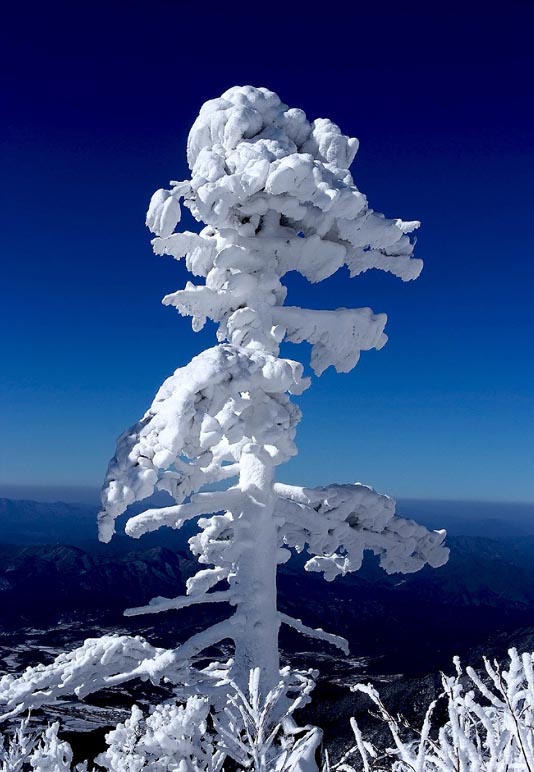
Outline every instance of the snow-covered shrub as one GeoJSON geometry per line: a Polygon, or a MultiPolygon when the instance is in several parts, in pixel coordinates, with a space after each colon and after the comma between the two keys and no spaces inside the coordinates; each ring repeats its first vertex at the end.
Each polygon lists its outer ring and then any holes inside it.
{"type": "MultiPolygon", "coordinates": [[[[455,658],[456,673],[452,676],[442,675],[443,693],[429,705],[420,728],[408,724],[403,717],[391,715],[374,686],[361,684],[351,688],[370,697],[375,716],[389,728],[391,746],[378,748],[366,739],[356,721],[350,720],[356,744],[334,763],[326,756],[321,772],[506,772],[532,772],[534,768],[534,653],[519,654],[511,648],[507,667],[485,659],[482,674],[469,667],[464,670],[455,658]],[[439,702],[446,704],[446,719],[438,722],[435,709],[439,702]]],[[[313,726],[297,727],[292,714],[301,706],[312,683],[298,684],[288,669],[283,669],[281,683],[264,697],[259,686],[260,670],[250,672],[248,689],[244,691],[235,683],[227,685],[228,701],[222,713],[214,715],[206,698],[191,697],[183,704],[170,702],[153,708],[146,715],[135,705],[129,718],[106,735],[107,749],[94,760],[100,767],[113,772],[218,772],[226,767],[238,772],[305,772],[316,769],[316,758],[322,738],[320,730],[313,726]],[[287,694],[292,690],[296,694],[288,703],[287,694]]],[[[70,772],[72,752],[68,744],[58,738],[58,723],[53,724],[40,735],[31,734],[27,720],[23,719],[13,737],[0,739],[0,772],[70,772]]],[[[79,765],[76,770],[87,769],[87,765],[79,765]]]]}
{"type": "Polygon", "coordinates": [[[72,750],[68,742],[60,740],[58,736],[59,726],[58,722],[51,724],[41,733],[32,733],[29,728],[29,717],[22,720],[13,735],[9,737],[5,736],[0,737],[0,772],[27,772],[31,769],[35,772],[70,772],[72,763],[72,750]]]}
{"type": "Polygon", "coordinates": [[[534,653],[519,654],[513,648],[509,652],[510,661],[506,668],[495,661],[484,659],[485,671],[482,675],[469,666],[464,672],[458,659],[455,659],[456,674],[452,676],[442,675],[443,693],[428,708],[420,729],[416,730],[401,717],[391,715],[374,686],[359,684],[352,688],[369,696],[378,716],[388,727],[392,741],[392,747],[378,749],[364,739],[354,718],[351,722],[357,744],[342,761],[347,770],[346,760],[352,755],[357,755],[366,772],[488,772],[534,772],[534,653]],[[439,727],[433,719],[438,700],[446,701],[447,721],[439,727]]]}
{"type": "MultiPolygon", "coordinates": [[[[279,685],[263,698],[259,683],[260,672],[257,668],[250,675],[248,690],[244,691],[235,683],[228,684],[228,702],[221,714],[210,714],[210,706],[207,698],[191,697],[182,705],[170,702],[151,709],[148,716],[144,716],[139,707],[134,706],[130,717],[106,735],[107,750],[95,758],[96,763],[110,772],[139,772],[143,769],[149,772],[218,772],[228,758],[232,760],[232,768],[257,772],[294,772],[302,767],[303,760],[313,759],[321,740],[321,731],[314,727],[298,727],[291,717],[306,699],[306,687],[292,700],[287,702],[288,679],[291,675],[288,669],[284,669],[279,685]]],[[[307,685],[308,690],[312,685],[311,680],[307,685]]]]}
{"type": "MultiPolygon", "coordinates": [[[[248,688],[245,692],[235,683],[227,684],[227,704],[222,712],[214,714],[207,698],[192,696],[182,703],[171,700],[151,708],[146,715],[136,704],[132,708],[130,717],[106,734],[107,749],[93,759],[97,767],[113,772],[218,772],[230,758],[232,770],[250,770],[254,772],[295,772],[306,769],[312,763],[321,740],[321,730],[311,726],[298,727],[293,718],[294,712],[305,703],[314,684],[311,678],[305,679],[284,667],[278,686],[263,698],[260,686],[260,670],[250,672],[248,688]]],[[[0,772],[71,772],[73,751],[68,743],[58,738],[59,723],[55,722],[39,734],[30,732],[27,719],[22,719],[13,737],[0,738],[0,772]]],[[[76,766],[76,772],[87,772],[88,761],[76,766]]]]}
{"type": "Polygon", "coordinates": [[[32,767],[35,772],[70,772],[72,759],[72,750],[68,742],[60,740],[58,736],[59,726],[59,722],[54,722],[42,734],[38,743],[33,751],[30,761],[32,767]]]}
{"type": "Polygon", "coordinates": [[[38,739],[36,735],[31,733],[28,728],[29,718],[24,718],[20,723],[15,732],[12,736],[3,735],[0,739],[0,768],[1,772],[20,772],[29,766],[31,755],[38,739]]]}
{"type": "Polygon", "coordinates": [[[95,758],[96,764],[112,772],[140,772],[143,768],[149,772],[169,772],[176,770],[183,772],[214,772],[222,767],[225,756],[224,752],[216,750],[213,732],[208,732],[208,716],[210,708],[208,700],[197,697],[190,697],[184,705],[172,703],[155,706],[146,718],[138,706],[133,706],[130,718],[106,735],[107,750],[95,758]]]}
{"type": "Polygon", "coordinates": [[[298,727],[293,718],[294,712],[305,703],[313,684],[311,680],[301,684],[290,683],[293,675],[286,667],[282,672],[282,677],[277,686],[264,697],[260,685],[260,669],[250,671],[248,695],[243,692],[237,684],[232,683],[222,717],[214,716],[214,724],[218,739],[218,746],[243,769],[249,769],[258,772],[292,772],[316,769],[315,755],[322,739],[322,732],[315,726],[298,727]],[[288,704],[287,695],[297,685],[297,695],[288,704]]]}

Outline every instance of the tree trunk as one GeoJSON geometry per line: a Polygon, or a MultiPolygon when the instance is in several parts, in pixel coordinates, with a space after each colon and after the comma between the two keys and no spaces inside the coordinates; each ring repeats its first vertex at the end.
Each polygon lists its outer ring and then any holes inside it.
{"type": "Polygon", "coordinates": [[[236,625],[235,642],[235,660],[232,675],[241,688],[247,689],[250,669],[260,667],[260,690],[263,696],[279,682],[279,665],[278,638],[280,623],[278,616],[276,579],[278,542],[274,511],[273,475],[274,467],[271,457],[260,444],[250,444],[244,448],[240,461],[241,469],[239,487],[248,497],[247,504],[240,513],[236,513],[236,544],[239,550],[234,586],[237,592],[237,608],[234,620],[236,625]]]}

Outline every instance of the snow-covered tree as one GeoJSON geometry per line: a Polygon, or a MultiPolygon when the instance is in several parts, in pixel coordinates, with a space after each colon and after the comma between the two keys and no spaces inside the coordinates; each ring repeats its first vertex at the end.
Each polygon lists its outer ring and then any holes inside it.
{"type": "Polygon", "coordinates": [[[158,650],[139,638],[115,636],[89,641],[51,666],[0,680],[0,701],[10,712],[53,699],[71,689],[79,695],[133,678],[168,679],[191,692],[216,697],[221,679],[245,689],[251,669],[258,670],[261,695],[268,695],[280,681],[278,638],[281,623],[347,650],[347,642],[336,635],[313,629],[277,610],[276,567],[290,558],[290,549],[309,552],[306,570],[323,572],[327,581],[360,567],[365,549],[375,552],[387,573],[417,571],[426,563],[437,567],[447,560],[443,531],[432,531],[395,515],[395,501],[362,484],[304,488],[275,482],[275,468],[297,453],[294,438],[301,412],[291,399],[310,385],[301,363],[279,356],[282,341],[311,343],[311,365],[317,376],[330,366],[347,373],[356,365],[361,352],[384,346],[386,316],[368,309],[312,310],[286,306],[283,277],[292,270],[317,283],[346,265],[352,277],[372,268],[391,272],[405,281],[416,278],[422,268],[408,236],[420,223],[387,218],[371,210],[348,170],[359,145],[327,118],[309,122],[302,110],[286,107],[274,93],[263,88],[236,87],[204,105],[189,134],[187,153],[191,178],[154,193],[146,216],[156,253],[184,260],[197,281],[165,297],[163,302],[192,317],[194,330],[200,330],[208,318],[218,324],[217,343],[165,380],[145,416],[121,436],[104,485],[99,525],[100,540],[111,540],[117,519],[129,506],[165,489],[176,504],[147,510],[128,519],[125,531],[134,538],[164,526],[179,528],[187,521],[198,517],[199,532],[189,543],[202,568],[187,582],[187,595],[175,599],[155,598],[148,606],[128,610],[128,614],[146,614],[206,603],[230,603],[229,617],[197,634],[172,651],[158,650]],[[192,656],[228,638],[236,647],[233,660],[200,671],[191,667],[192,656]],[[198,233],[177,231],[182,202],[205,227],[198,233]]]}
{"type": "Polygon", "coordinates": [[[212,513],[199,521],[201,533],[189,542],[203,567],[188,583],[186,598],[156,599],[147,607],[130,610],[129,614],[154,612],[199,603],[228,602],[236,609],[228,619],[202,634],[202,647],[230,637],[236,646],[230,675],[243,685],[251,668],[260,667],[263,689],[270,690],[279,680],[278,632],[281,622],[345,647],[345,643],[320,631],[312,631],[277,611],[276,566],[290,558],[289,546],[310,552],[307,570],[323,571],[327,580],[360,567],[365,548],[377,552],[386,571],[414,571],[427,562],[440,566],[446,558],[442,534],[395,517],[394,501],[362,485],[337,485],[322,489],[304,489],[275,483],[275,468],[295,454],[295,429],[301,414],[288,395],[300,393],[309,384],[299,363],[278,356],[282,340],[312,343],[311,367],[319,375],[330,365],[345,373],[354,367],[362,350],[383,347],[386,316],[367,309],[320,311],[284,306],[286,291],[281,278],[290,271],[297,271],[313,282],[321,281],[346,264],[353,276],[373,267],[393,272],[405,280],[415,278],[422,269],[407,235],[419,223],[389,220],[371,210],[347,171],[357,150],[357,140],[343,136],[337,126],[324,118],[310,124],[301,110],[287,108],[272,91],[247,87],[231,89],[203,106],[188,138],[188,157],[191,179],[154,193],[147,216],[155,252],[185,259],[188,269],[200,280],[164,298],[164,303],[193,318],[193,329],[200,330],[207,318],[217,322],[219,345],[202,353],[164,383],[145,417],[120,438],[104,490],[99,534],[104,541],[112,537],[115,519],[131,504],[162,488],[176,499],[176,506],[149,510],[128,520],[125,531],[135,537],[164,525],[178,529],[187,519],[212,513]],[[205,227],[200,233],[176,232],[182,202],[205,227]],[[200,492],[207,484],[235,481],[226,491],[200,492]],[[226,590],[209,591],[224,580],[226,590]]]}

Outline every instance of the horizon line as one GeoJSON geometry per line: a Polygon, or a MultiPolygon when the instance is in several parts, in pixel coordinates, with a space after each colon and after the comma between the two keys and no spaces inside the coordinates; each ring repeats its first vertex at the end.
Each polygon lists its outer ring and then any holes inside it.
{"type": "MultiPolygon", "coordinates": [[[[100,487],[85,485],[50,485],[28,484],[0,484],[0,499],[16,501],[30,501],[34,503],[100,505],[100,487]]],[[[420,494],[400,495],[391,494],[391,498],[399,502],[430,502],[434,503],[498,505],[534,506],[534,500],[504,499],[489,499],[474,497],[424,495],[420,494]]]]}

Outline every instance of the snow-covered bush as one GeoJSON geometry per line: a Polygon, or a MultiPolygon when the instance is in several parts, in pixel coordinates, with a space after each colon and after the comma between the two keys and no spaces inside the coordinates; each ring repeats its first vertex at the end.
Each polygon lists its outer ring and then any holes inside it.
{"type": "MultiPolygon", "coordinates": [[[[293,718],[294,712],[305,702],[314,682],[299,683],[288,668],[283,668],[278,686],[263,698],[260,688],[260,669],[251,671],[247,690],[243,692],[235,682],[227,684],[227,704],[222,712],[214,714],[207,698],[192,696],[182,703],[171,700],[151,708],[146,715],[137,705],[132,706],[130,717],[106,734],[107,749],[95,757],[94,762],[99,768],[115,772],[219,772],[226,760],[231,759],[232,769],[259,772],[295,772],[307,769],[314,761],[321,739],[321,731],[314,727],[298,727],[293,718]],[[287,694],[294,694],[288,703],[287,694]]],[[[13,736],[0,738],[1,772],[70,772],[73,754],[70,745],[58,737],[59,723],[55,722],[39,734],[29,731],[29,717],[22,720],[13,736]]],[[[87,772],[88,761],[76,767],[77,772],[87,772]]]]}
{"type": "Polygon", "coordinates": [[[205,698],[190,697],[184,705],[172,703],[155,706],[146,718],[138,706],[133,706],[130,718],[106,735],[107,750],[95,758],[96,763],[110,772],[139,772],[143,769],[149,772],[170,772],[174,770],[185,772],[214,772],[222,767],[225,756],[224,752],[216,750],[213,733],[208,733],[208,717],[210,706],[205,698]]]}
{"type": "Polygon", "coordinates": [[[259,772],[294,772],[298,769],[304,769],[304,762],[313,761],[322,737],[316,727],[298,727],[290,718],[306,699],[306,690],[302,690],[288,705],[286,696],[288,669],[283,670],[279,684],[264,698],[260,690],[259,679],[260,671],[256,669],[250,673],[248,688],[245,692],[235,683],[228,684],[228,700],[223,712],[211,715],[208,699],[199,697],[189,697],[184,705],[170,702],[153,708],[146,717],[136,705],[132,709],[130,718],[106,735],[107,750],[95,758],[96,763],[110,772],[138,772],[142,769],[152,772],[216,772],[222,768],[226,759],[231,759],[234,768],[259,772]],[[284,711],[279,710],[279,702],[284,702],[284,711]]]}
{"type": "MultiPolygon", "coordinates": [[[[429,706],[419,729],[389,712],[374,686],[360,684],[352,688],[370,697],[376,717],[388,727],[391,737],[391,746],[378,748],[366,739],[356,721],[350,720],[356,743],[339,759],[332,761],[326,755],[321,772],[484,772],[532,772],[534,768],[534,653],[519,654],[511,648],[507,667],[485,659],[485,671],[480,673],[469,667],[464,670],[455,658],[456,673],[452,676],[442,675],[443,693],[429,706]],[[439,701],[446,704],[446,719],[438,723],[435,709],[439,701]]],[[[315,758],[321,742],[321,731],[312,726],[298,727],[291,718],[306,697],[302,693],[286,704],[288,670],[283,671],[281,683],[264,698],[259,688],[259,670],[251,671],[248,688],[244,693],[236,683],[228,684],[228,701],[222,715],[211,713],[207,698],[191,697],[182,705],[171,702],[155,707],[145,716],[137,706],[132,707],[131,717],[106,735],[107,750],[95,759],[98,766],[113,772],[219,772],[228,757],[235,772],[302,772],[315,769],[315,758]],[[281,701],[285,706],[284,716],[276,707],[281,701]]],[[[0,746],[0,772],[70,772],[72,755],[70,745],[58,738],[58,723],[53,724],[39,736],[28,731],[28,719],[23,719],[13,738],[4,738],[0,746]]]]}
{"type": "Polygon", "coordinates": [[[32,769],[36,772],[70,772],[72,761],[72,750],[68,742],[60,740],[58,736],[59,726],[58,722],[51,724],[41,733],[32,733],[29,728],[29,717],[22,720],[12,737],[0,736],[0,772],[27,772],[32,769]]]}
{"type": "Polygon", "coordinates": [[[293,719],[294,712],[305,703],[313,682],[309,680],[297,686],[296,695],[288,704],[287,693],[295,688],[289,668],[284,668],[281,673],[282,677],[277,686],[264,697],[260,688],[260,669],[251,670],[247,696],[236,683],[232,683],[223,715],[213,717],[219,747],[243,769],[249,769],[258,772],[296,772],[316,769],[316,755],[323,735],[318,728],[310,726],[298,727],[293,719]]]}
{"type": "Polygon", "coordinates": [[[0,768],[1,772],[19,772],[29,766],[32,753],[38,739],[36,735],[31,733],[28,728],[29,718],[22,719],[14,734],[10,737],[4,735],[1,737],[0,748],[0,768]]]}
{"type": "Polygon", "coordinates": [[[484,660],[485,670],[481,675],[469,666],[464,672],[457,657],[455,661],[456,675],[450,676],[442,675],[443,693],[428,708],[420,729],[416,730],[400,716],[391,716],[374,686],[360,684],[352,688],[369,695],[378,716],[388,727],[392,742],[391,747],[378,749],[364,739],[356,721],[351,721],[357,744],[352,751],[360,760],[366,772],[480,772],[534,772],[534,653],[519,654],[513,648],[509,652],[510,661],[506,669],[496,661],[484,660]],[[447,720],[443,725],[436,725],[434,718],[436,705],[440,700],[446,702],[447,720]]]}

